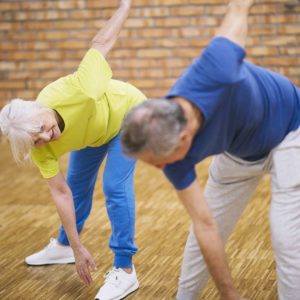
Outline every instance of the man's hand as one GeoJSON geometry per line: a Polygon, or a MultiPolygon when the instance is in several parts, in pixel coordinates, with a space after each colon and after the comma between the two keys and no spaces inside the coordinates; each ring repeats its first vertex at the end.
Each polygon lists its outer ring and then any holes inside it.
{"type": "Polygon", "coordinates": [[[223,300],[248,300],[246,298],[242,298],[239,296],[238,296],[234,298],[229,298],[227,297],[225,298],[223,297],[219,299],[223,300]]]}
{"type": "Polygon", "coordinates": [[[247,300],[246,298],[242,298],[240,295],[235,292],[233,294],[225,296],[221,296],[220,300],[247,300]]]}
{"type": "Polygon", "coordinates": [[[231,0],[229,3],[229,5],[235,5],[245,7],[248,9],[249,9],[254,5],[255,1],[256,0],[231,0]]]}
{"type": "Polygon", "coordinates": [[[132,0],[120,0],[120,6],[124,6],[128,8],[132,7],[131,6],[132,0]]]}
{"type": "Polygon", "coordinates": [[[86,248],[82,245],[81,244],[79,248],[74,250],[75,261],[76,267],[77,272],[83,282],[88,286],[93,282],[90,271],[90,267],[94,272],[97,269],[94,260],[86,248]]]}

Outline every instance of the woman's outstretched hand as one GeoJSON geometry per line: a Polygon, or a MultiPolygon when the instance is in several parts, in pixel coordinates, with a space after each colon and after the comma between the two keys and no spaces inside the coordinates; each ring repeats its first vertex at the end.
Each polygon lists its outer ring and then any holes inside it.
{"type": "Polygon", "coordinates": [[[85,285],[89,286],[93,281],[90,271],[91,268],[94,272],[97,268],[93,258],[87,249],[82,245],[78,248],[78,249],[74,250],[75,261],[76,267],[77,272],[81,279],[85,284],[85,285]]]}

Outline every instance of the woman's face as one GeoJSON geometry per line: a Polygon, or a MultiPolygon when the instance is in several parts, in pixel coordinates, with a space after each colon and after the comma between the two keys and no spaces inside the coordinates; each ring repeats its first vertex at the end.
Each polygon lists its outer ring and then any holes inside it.
{"type": "Polygon", "coordinates": [[[41,124],[40,132],[32,134],[34,145],[35,146],[37,147],[42,146],[48,144],[49,142],[57,140],[60,136],[61,132],[59,128],[58,123],[55,117],[55,111],[51,112],[45,111],[47,112],[43,112],[37,116],[38,120],[41,124]]]}

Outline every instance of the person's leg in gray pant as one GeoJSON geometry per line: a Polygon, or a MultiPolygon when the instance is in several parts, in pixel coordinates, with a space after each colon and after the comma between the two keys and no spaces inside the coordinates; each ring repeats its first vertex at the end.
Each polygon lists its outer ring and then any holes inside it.
{"type": "Polygon", "coordinates": [[[272,242],[275,258],[278,277],[278,295],[280,300],[300,300],[300,128],[298,130],[289,134],[285,139],[273,152],[273,160],[271,172],[272,178],[272,199],[270,213],[270,222],[272,238],[272,242]]]}
{"type": "MultiPolygon", "coordinates": [[[[255,162],[249,162],[239,159],[227,154],[223,154],[215,157],[210,167],[209,176],[205,190],[205,196],[209,206],[216,220],[219,225],[219,229],[225,243],[243,211],[256,188],[267,167],[268,159],[255,162]]],[[[179,286],[176,298],[178,300],[193,300],[197,299],[199,294],[204,288],[207,282],[209,275],[195,236],[191,227],[188,239],[185,247],[181,273],[179,281],[179,286]]]]}

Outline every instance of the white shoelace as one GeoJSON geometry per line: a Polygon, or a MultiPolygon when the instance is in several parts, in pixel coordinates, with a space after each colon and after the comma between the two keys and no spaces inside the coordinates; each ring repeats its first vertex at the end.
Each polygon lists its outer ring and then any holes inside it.
{"type": "Polygon", "coordinates": [[[107,282],[115,286],[116,287],[118,287],[120,285],[120,281],[118,280],[119,276],[118,278],[118,273],[120,272],[117,268],[113,268],[113,269],[109,271],[104,275],[105,281],[106,282],[107,282]]]}
{"type": "Polygon", "coordinates": [[[53,248],[53,247],[55,243],[55,238],[50,238],[50,243],[43,249],[45,250],[53,248]]]}

